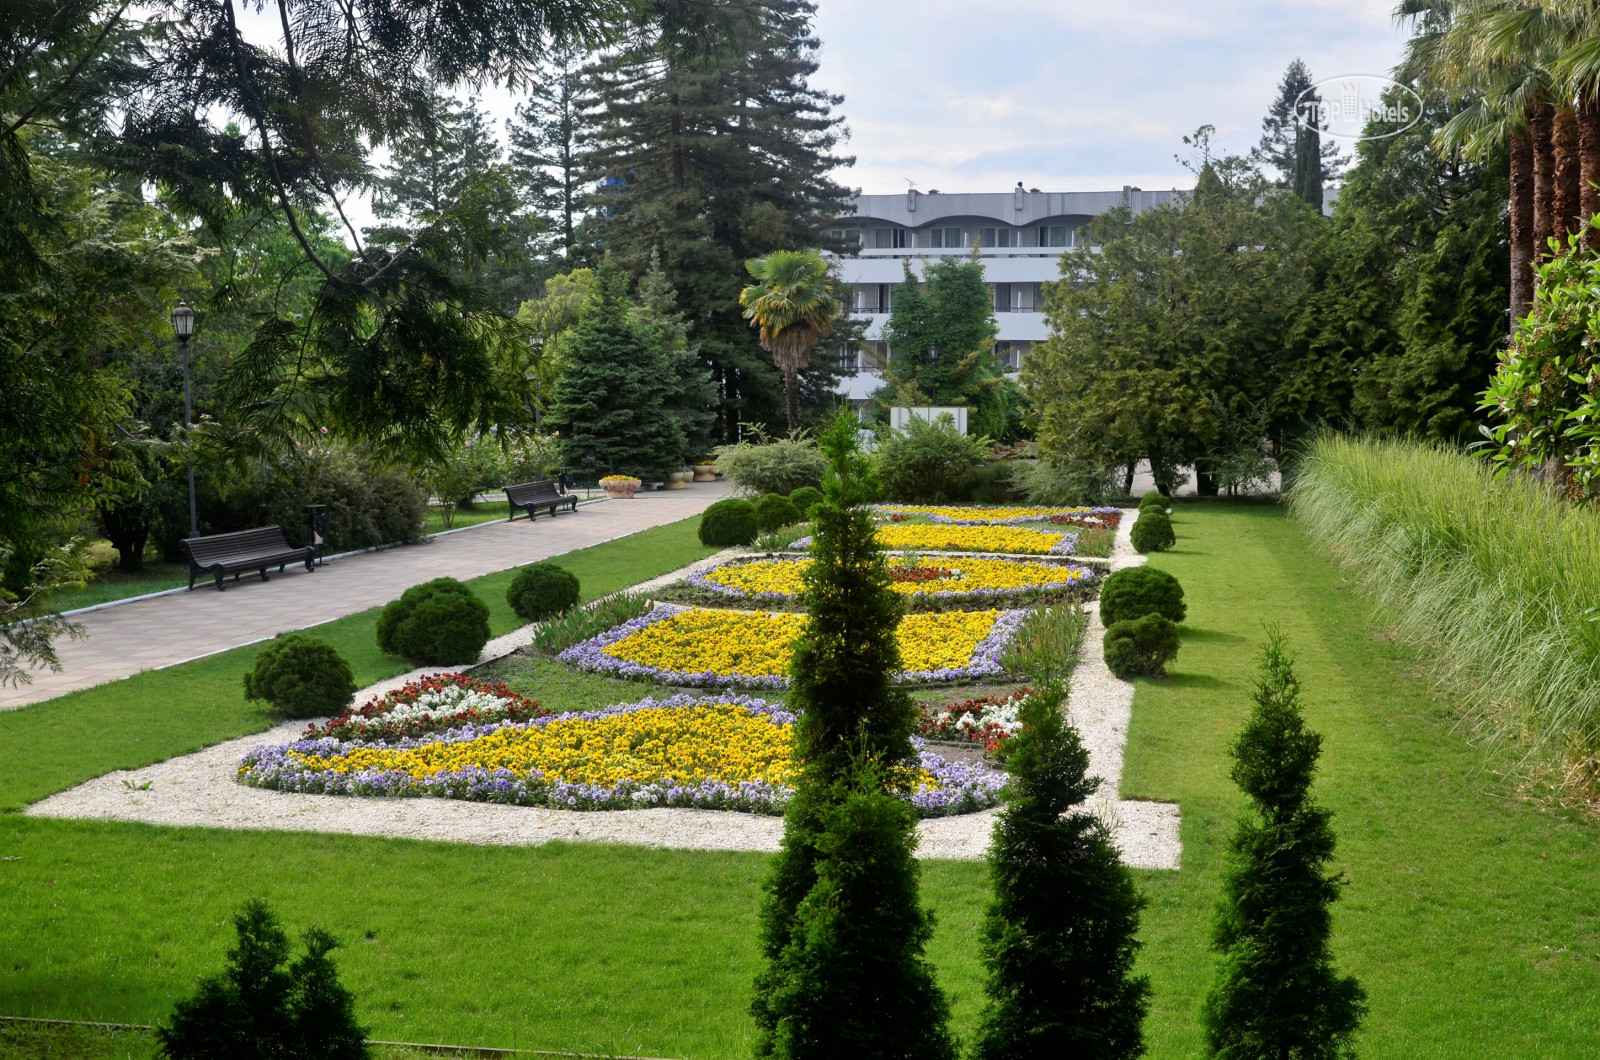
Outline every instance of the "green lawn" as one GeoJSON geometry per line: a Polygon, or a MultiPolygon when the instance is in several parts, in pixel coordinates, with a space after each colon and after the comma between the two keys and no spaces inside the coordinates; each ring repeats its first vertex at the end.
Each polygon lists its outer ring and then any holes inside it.
{"type": "MultiPolygon", "coordinates": [[[[1262,619],[1279,622],[1298,650],[1309,719],[1326,737],[1320,794],[1334,811],[1349,890],[1336,911],[1338,959],[1368,987],[1373,1011],[1360,1044],[1362,1057],[1570,1057],[1591,1053],[1600,1015],[1592,987],[1600,962],[1595,823],[1516,801],[1397,650],[1369,626],[1365,607],[1276,507],[1211,504],[1177,508],[1178,549],[1152,560],[1184,581],[1192,611],[1173,679],[1141,684],[1135,704],[1125,794],[1181,801],[1184,817],[1184,869],[1138,874],[1149,895],[1143,962],[1156,987],[1148,1032],[1154,1058],[1197,1056],[1196,1014],[1210,970],[1205,938],[1226,835],[1241,804],[1226,775],[1225,745],[1242,719],[1262,619]]],[[[0,815],[0,876],[0,1013],[150,1023],[203,972],[217,966],[229,935],[225,917],[248,894],[270,897],[293,928],[319,921],[347,941],[341,964],[376,1038],[604,1050],[704,1060],[745,1055],[751,1030],[745,1009],[754,962],[754,915],[765,856],[581,845],[499,849],[311,834],[238,833],[38,820],[0,815]]],[[[247,650],[201,662],[0,717],[0,804],[13,807],[116,765],[136,765],[267,724],[237,696],[247,650]]],[[[981,864],[937,862],[924,867],[924,894],[939,918],[931,951],[963,1032],[970,1033],[981,994],[974,932],[986,898],[981,864]]],[[[678,532],[678,554],[661,557],[639,537],[587,551],[586,590],[638,579],[641,552],[667,569],[702,553],[690,533],[678,532]]],[[[546,696],[635,698],[649,689],[572,675],[523,672],[530,691],[546,696]]],[[[366,681],[386,662],[354,650],[372,640],[370,614],[336,632],[366,681]]],[[[505,624],[502,577],[481,590],[505,624]]]]}

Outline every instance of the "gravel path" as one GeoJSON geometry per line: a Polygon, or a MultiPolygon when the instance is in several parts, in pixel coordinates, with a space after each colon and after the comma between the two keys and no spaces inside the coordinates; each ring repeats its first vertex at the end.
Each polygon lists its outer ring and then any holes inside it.
{"type": "MultiPolygon", "coordinates": [[[[534,807],[515,807],[433,798],[382,799],[285,793],[241,786],[233,781],[241,757],[256,746],[293,740],[308,723],[297,721],[138,770],[113,772],[31,805],[26,813],[42,817],[126,820],[163,825],[340,833],[498,845],[536,844],[560,839],[616,842],[685,849],[776,851],[782,836],[782,819],[733,812],[677,809],[577,812],[534,807]]],[[[1111,676],[1100,657],[1103,628],[1091,604],[1091,621],[1080,664],[1072,677],[1069,713],[1090,752],[1091,771],[1103,778],[1102,792],[1090,804],[1111,826],[1126,863],[1139,868],[1178,868],[1180,861],[1179,818],[1177,805],[1117,799],[1134,687],[1111,676]]],[[[919,857],[977,860],[985,854],[996,810],[920,822],[919,857]]],[[[483,659],[507,655],[531,641],[532,625],[487,644],[483,659]]],[[[1119,531],[1112,565],[1120,567],[1144,562],[1128,541],[1131,511],[1119,531]]],[[[729,558],[721,554],[629,590],[647,592],[729,558]]],[[[413,671],[362,690],[360,700],[399,686],[423,671],[413,671]]]]}

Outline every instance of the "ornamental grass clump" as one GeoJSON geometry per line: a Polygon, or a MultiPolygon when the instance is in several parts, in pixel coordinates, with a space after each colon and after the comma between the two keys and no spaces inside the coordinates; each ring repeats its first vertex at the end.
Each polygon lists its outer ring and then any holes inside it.
{"type": "Polygon", "coordinates": [[[1146,566],[1121,569],[1111,574],[1102,584],[1099,606],[1102,622],[1107,626],[1156,613],[1175,623],[1183,623],[1187,612],[1183,589],[1177,579],[1166,571],[1146,566]]]}
{"type": "Polygon", "coordinates": [[[793,740],[797,788],[786,809],[783,845],[764,883],[760,929],[763,970],[757,975],[752,1011],[757,1029],[756,1054],[767,1057],[916,1056],[939,1060],[955,1057],[947,1003],[924,951],[933,925],[918,893],[914,822],[902,799],[917,759],[909,737],[919,715],[910,697],[891,683],[901,664],[895,636],[903,605],[892,588],[867,505],[876,490],[859,448],[856,417],[841,412],[819,438],[830,462],[823,503],[813,508],[816,536],[804,583],[810,618],[791,658],[789,708],[798,714],[793,740]]]}
{"type": "Polygon", "coordinates": [[[1007,741],[1009,777],[987,858],[993,896],[980,930],[987,996],[972,1056],[979,1060],[1070,1057],[1110,1060],[1143,1056],[1142,1023],[1149,1005],[1150,981],[1133,973],[1141,911],[1145,904],[1103,821],[1083,806],[1101,782],[1087,775],[1089,754],[1063,715],[1064,685],[1055,680],[1024,698],[1021,731],[1007,741]]]}
{"type": "Polygon", "coordinates": [[[459,665],[474,663],[490,637],[488,607],[465,585],[456,579],[445,577],[412,587],[384,608],[377,625],[377,641],[381,651],[427,665],[459,665]]]}
{"type": "Polygon", "coordinates": [[[1252,802],[1252,810],[1239,820],[1232,835],[1210,942],[1222,958],[1200,1016],[1210,1055],[1249,1060],[1287,1057],[1326,1060],[1352,1055],[1353,1037],[1366,1011],[1365,993],[1354,977],[1338,975],[1331,950],[1331,906],[1344,886],[1341,874],[1326,870],[1336,848],[1330,813],[1311,799],[1310,790],[1320,754],[1321,735],[1306,729],[1299,705],[1299,686],[1284,636],[1271,626],[1259,662],[1252,714],[1229,751],[1234,761],[1230,776],[1252,802]]]}
{"type": "Polygon", "coordinates": [[[769,532],[798,523],[802,518],[801,510],[788,498],[777,494],[768,494],[761,497],[755,504],[755,511],[758,528],[762,532],[769,532]]]}
{"type": "Polygon", "coordinates": [[[651,603],[646,597],[620,592],[586,606],[570,610],[560,617],[542,625],[534,631],[533,645],[539,652],[554,655],[605,631],[642,616],[651,609],[651,603]]]}
{"type": "Polygon", "coordinates": [[[1177,542],[1170,518],[1164,511],[1149,509],[1142,511],[1130,532],[1132,546],[1141,553],[1155,552],[1168,550],[1177,542]]]}
{"type": "Polygon", "coordinates": [[[244,677],[245,697],[250,700],[265,700],[287,718],[303,718],[337,715],[348,706],[356,690],[352,671],[346,659],[326,640],[306,633],[286,633],[280,635],[260,651],[251,670],[244,677]]]}
{"type": "Polygon", "coordinates": [[[1160,614],[1151,613],[1138,618],[1114,623],[1106,629],[1103,641],[1103,657],[1107,666],[1116,677],[1126,680],[1139,676],[1151,677],[1165,676],[1165,666],[1177,657],[1179,646],[1178,627],[1160,614]]]}
{"type": "Polygon", "coordinates": [[[541,562],[524,568],[518,572],[507,591],[507,602],[519,617],[528,622],[542,621],[565,613],[577,604],[581,594],[579,579],[576,575],[553,563],[541,562]]]}
{"type": "Polygon", "coordinates": [[[748,501],[737,498],[728,498],[710,505],[702,514],[698,530],[699,539],[706,547],[723,548],[749,545],[759,533],[759,527],[755,506],[748,501]]]}
{"type": "Polygon", "coordinates": [[[339,982],[337,968],[329,955],[339,944],[327,931],[313,926],[304,935],[305,953],[291,963],[289,940],[276,915],[262,900],[252,899],[232,918],[238,939],[221,974],[201,979],[193,996],[176,1003],[169,1022],[155,1029],[160,1055],[168,1060],[363,1060],[370,1055],[364,1030],[355,1017],[354,995],[339,982]]]}

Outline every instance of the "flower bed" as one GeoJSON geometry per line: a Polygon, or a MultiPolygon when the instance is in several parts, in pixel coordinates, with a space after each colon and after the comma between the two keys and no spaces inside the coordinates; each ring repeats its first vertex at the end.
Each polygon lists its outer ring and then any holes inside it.
{"type": "Polygon", "coordinates": [[[305,738],[369,739],[411,737],[469,724],[525,720],[549,713],[537,703],[501,685],[449,672],[425,676],[341,714],[320,726],[314,723],[307,727],[305,738]]]}
{"type": "MultiPolygon", "coordinates": [[[[938,565],[906,559],[892,559],[888,567],[894,591],[910,597],[948,598],[966,596],[993,598],[1015,597],[1035,590],[1061,590],[1091,584],[1098,575],[1088,567],[1023,559],[982,559],[974,557],[945,561],[938,565]]],[[[803,589],[802,575],[812,560],[787,558],[734,562],[689,575],[687,584],[735,599],[790,599],[803,589]]]]}
{"type": "MultiPolygon", "coordinates": [[[[560,659],[581,668],[621,676],[654,680],[674,685],[772,687],[786,687],[789,657],[806,620],[802,614],[727,610],[660,604],[651,612],[561,652],[560,659]]],[[[905,670],[896,676],[899,681],[950,681],[1001,674],[1000,657],[1027,612],[990,610],[973,612],[956,611],[909,615],[902,620],[897,634],[905,670]]]]}
{"type": "MultiPolygon", "coordinates": [[[[790,795],[793,715],[779,705],[739,696],[695,697],[684,695],[586,712],[455,728],[429,737],[371,741],[321,737],[255,749],[243,758],[236,778],[243,784],[282,791],[365,796],[435,796],[487,802],[592,810],[674,806],[780,814],[790,795]]],[[[977,811],[995,804],[1005,777],[977,763],[947,761],[918,743],[920,761],[909,781],[909,798],[922,817],[977,811]]]]}
{"type": "Polygon", "coordinates": [[[1058,525],[1067,525],[1090,529],[1099,528],[1115,528],[1119,526],[1122,516],[1121,509],[1095,509],[1096,514],[1061,514],[1049,516],[1048,522],[1058,525]]]}
{"type": "MultiPolygon", "coordinates": [[[[926,551],[1036,555],[1071,555],[1077,547],[1078,536],[1069,532],[1055,532],[1008,526],[898,524],[879,526],[875,532],[875,540],[883,549],[922,552],[926,551]]],[[[813,538],[806,537],[792,543],[791,548],[801,550],[809,548],[813,538]]]]}
{"type": "Polygon", "coordinates": [[[921,515],[937,523],[959,525],[990,526],[1052,520],[1059,517],[1107,516],[1120,513],[1119,509],[1108,507],[985,506],[981,505],[950,506],[878,505],[875,510],[894,516],[921,515]]]}
{"type": "Polygon", "coordinates": [[[982,744],[988,752],[1003,754],[1005,743],[1022,728],[1021,710],[1031,689],[1026,688],[1007,696],[991,696],[940,705],[923,705],[918,727],[918,733],[926,738],[982,744]]]}

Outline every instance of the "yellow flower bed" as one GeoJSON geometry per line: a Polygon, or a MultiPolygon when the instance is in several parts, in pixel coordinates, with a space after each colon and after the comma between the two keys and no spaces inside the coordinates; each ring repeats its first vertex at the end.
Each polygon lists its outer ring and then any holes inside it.
{"type": "Polygon", "coordinates": [[[997,523],[1011,521],[1035,519],[1043,520],[1053,515],[1084,513],[1093,510],[1087,507],[1050,507],[1028,506],[986,507],[916,505],[880,505],[878,509],[883,512],[942,517],[960,521],[978,523],[997,523]]]}
{"type": "Polygon", "coordinates": [[[728,784],[756,780],[778,785],[789,783],[792,728],[734,704],[716,704],[685,708],[645,709],[596,718],[559,719],[539,727],[505,727],[473,740],[429,743],[407,749],[356,747],[332,756],[290,753],[302,770],[337,773],[400,772],[417,781],[471,767],[506,770],[522,778],[537,773],[552,781],[613,787],[624,781],[694,783],[714,777],[728,784]]]}
{"type": "MultiPolygon", "coordinates": [[[[1086,569],[1035,562],[973,558],[941,560],[936,565],[952,572],[950,576],[922,581],[894,581],[891,588],[904,595],[927,593],[972,593],[1016,590],[1078,582],[1092,575],[1086,569]]],[[[792,596],[802,591],[802,575],[812,562],[808,559],[794,560],[763,560],[726,565],[706,572],[704,581],[738,590],[749,596],[771,595],[792,596]]],[[[893,566],[909,566],[904,560],[890,560],[893,566]]],[[[932,566],[924,561],[915,566],[932,566]]]]}
{"type": "Polygon", "coordinates": [[[955,611],[909,615],[902,619],[897,629],[897,637],[904,671],[913,673],[965,667],[978,645],[992,630],[1000,614],[996,609],[973,612],[955,611]]]}
{"type": "Polygon", "coordinates": [[[1042,555],[1050,554],[1068,538],[1068,534],[1005,526],[916,525],[908,524],[889,524],[878,527],[875,540],[886,549],[925,551],[985,552],[1042,555]]]}

